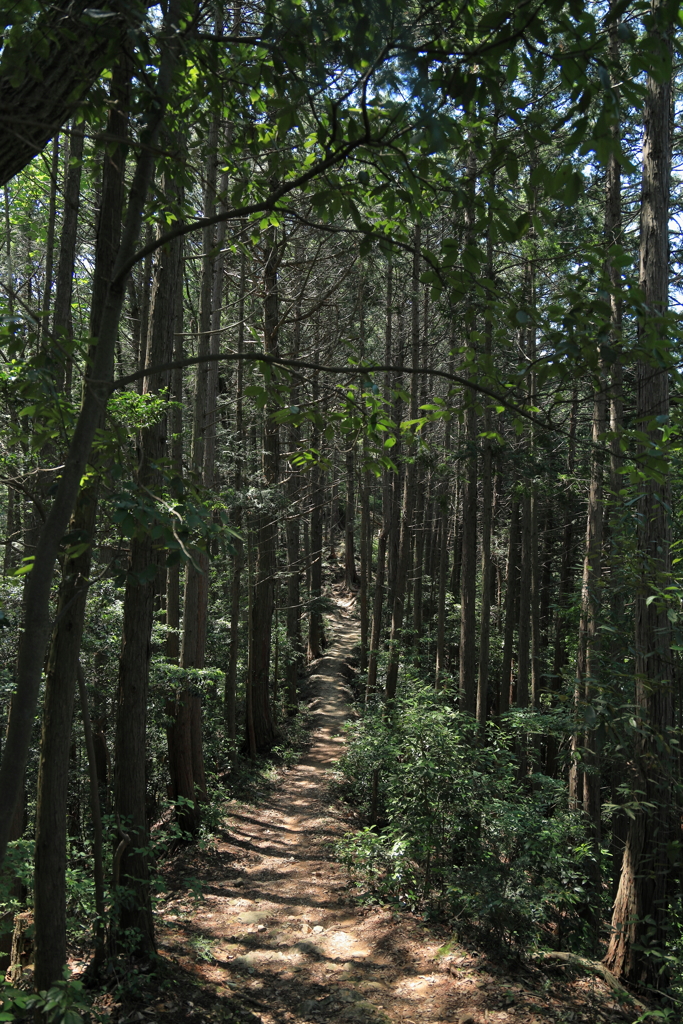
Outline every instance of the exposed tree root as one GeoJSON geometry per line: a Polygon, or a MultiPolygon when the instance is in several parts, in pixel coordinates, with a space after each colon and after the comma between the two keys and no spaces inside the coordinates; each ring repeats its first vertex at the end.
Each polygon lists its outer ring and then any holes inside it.
{"type": "Polygon", "coordinates": [[[551,951],[545,951],[538,956],[545,960],[558,960],[582,968],[588,972],[600,977],[607,983],[619,1001],[628,1003],[640,1011],[644,1011],[647,1007],[638,1000],[622,986],[616,978],[603,963],[590,960],[569,952],[551,951]]]}

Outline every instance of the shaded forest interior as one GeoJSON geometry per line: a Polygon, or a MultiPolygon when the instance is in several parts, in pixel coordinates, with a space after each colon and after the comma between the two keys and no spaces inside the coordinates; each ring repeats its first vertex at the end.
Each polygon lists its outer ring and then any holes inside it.
{"type": "Polygon", "coordinates": [[[520,957],[536,949],[584,956],[636,991],[660,994],[665,1012],[680,1013],[682,900],[681,799],[680,465],[679,12],[673,3],[483,3],[462,10],[447,2],[257,3],[22,3],[7,11],[0,59],[2,214],[0,229],[0,520],[2,524],[0,844],[4,954],[31,929],[36,991],[51,990],[74,948],[90,951],[93,977],[106,977],[107,965],[154,956],[157,867],[171,851],[205,836],[221,807],[269,757],[286,761],[303,742],[302,698],[308,666],[325,653],[333,582],[353,599],[359,630],[354,720],[341,762],[341,791],[362,819],[336,851],[363,878],[367,897],[457,924],[458,933],[520,957]]]}

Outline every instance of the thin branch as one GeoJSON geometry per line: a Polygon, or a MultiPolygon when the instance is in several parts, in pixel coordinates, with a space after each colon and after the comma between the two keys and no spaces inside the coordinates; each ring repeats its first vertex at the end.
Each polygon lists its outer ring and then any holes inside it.
{"type": "Polygon", "coordinates": [[[315,370],[333,374],[346,374],[366,376],[372,373],[417,374],[444,379],[463,386],[492,399],[502,406],[527,420],[537,426],[557,432],[564,433],[562,428],[541,419],[511,401],[507,397],[468,378],[455,374],[426,367],[416,367],[373,364],[336,366],[319,364],[311,361],[297,360],[261,353],[221,353],[190,357],[147,368],[116,379],[110,385],[112,391],[121,389],[152,374],[161,373],[214,361],[237,361],[241,359],[289,368],[315,370]]]}

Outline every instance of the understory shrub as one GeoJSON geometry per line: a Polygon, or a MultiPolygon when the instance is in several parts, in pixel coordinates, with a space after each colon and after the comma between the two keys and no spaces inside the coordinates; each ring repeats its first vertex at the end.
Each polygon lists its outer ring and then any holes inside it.
{"type": "Polygon", "coordinates": [[[596,855],[585,839],[585,828],[579,815],[568,811],[565,784],[524,767],[532,760],[508,729],[491,723],[483,733],[471,717],[451,707],[448,697],[424,686],[396,700],[390,716],[377,704],[364,709],[359,720],[349,726],[349,746],[339,765],[346,798],[375,821],[342,839],[339,852],[346,864],[363,878],[371,898],[387,899],[411,908],[445,914],[459,927],[473,928],[508,945],[533,942],[543,933],[545,943],[581,949],[590,917],[590,859],[596,855]]]}

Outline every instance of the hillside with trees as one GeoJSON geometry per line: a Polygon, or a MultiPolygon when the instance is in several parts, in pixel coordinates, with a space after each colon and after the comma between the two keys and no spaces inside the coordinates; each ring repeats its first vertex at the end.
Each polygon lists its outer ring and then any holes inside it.
{"type": "Polygon", "coordinates": [[[93,979],[103,985],[112,965],[154,957],[156,888],[165,855],[204,836],[221,803],[301,735],[307,671],[329,647],[333,591],[352,599],[358,627],[354,711],[337,786],[359,817],[336,851],[363,881],[365,898],[437,919],[504,956],[570,952],[605,969],[632,992],[658,994],[665,1019],[678,1019],[683,979],[681,688],[680,379],[680,15],[670,0],[647,2],[379,0],[263,0],[258,2],[18,0],[4,5],[0,62],[0,522],[2,531],[0,849],[5,967],[13,935],[30,920],[37,992],[57,983],[74,946],[87,951],[93,979]]]}

